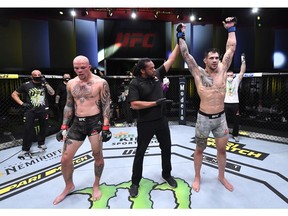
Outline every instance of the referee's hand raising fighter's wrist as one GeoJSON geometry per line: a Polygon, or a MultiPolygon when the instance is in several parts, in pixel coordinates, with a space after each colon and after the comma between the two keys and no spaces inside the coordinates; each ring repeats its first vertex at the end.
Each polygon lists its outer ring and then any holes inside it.
{"type": "Polygon", "coordinates": [[[165,99],[167,98],[161,98],[157,100],[156,101],[156,106],[160,105],[167,100],[165,99]]]}

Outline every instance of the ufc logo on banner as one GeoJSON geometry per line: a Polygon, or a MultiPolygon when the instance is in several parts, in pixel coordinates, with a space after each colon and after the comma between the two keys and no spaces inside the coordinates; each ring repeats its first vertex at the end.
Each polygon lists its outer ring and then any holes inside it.
{"type": "Polygon", "coordinates": [[[118,33],[116,39],[116,43],[121,43],[121,47],[128,47],[133,48],[137,45],[139,45],[143,47],[144,48],[153,48],[154,44],[152,43],[154,39],[155,35],[154,33],[118,33]]]}

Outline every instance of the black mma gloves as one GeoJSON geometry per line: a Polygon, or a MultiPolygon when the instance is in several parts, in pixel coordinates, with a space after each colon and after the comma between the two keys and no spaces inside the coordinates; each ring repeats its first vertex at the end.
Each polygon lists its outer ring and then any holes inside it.
{"type": "Polygon", "coordinates": [[[237,18],[235,17],[233,17],[230,21],[226,21],[226,20],[223,22],[227,23],[234,22],[234,26],[236,26],[237,22],[237,18]]]}
{"type": "MultiPolygon", "coordinates": [[[[108,129],[110,128],[109,125],[104,125],[102,128],[102,142],[106,142],[110,140],[112,136],[112,134],[110,130],[108,129]]],[[[68,125],[62,125],[60,131],[56,134],[56,138],[59,142],[63,140],[64,136],[66,136],[67,135],[68,125]]]]}
{"type": "Polygon", "coordinates": [[[112,134],[110,130],[109,131],[110,127],[109,125],[104,125],[102,128],[102,142],[106,142],[110,140],[112,136],[112,134]]]}
{"type": "Polygon", "coordinates": [[[238,18],[234,17],[228,21],[227,22],[227,18],[222,22],[225,24],[230,23],[234,23],[234,25],[230,27],[228,27],[228,28],[224,26],[226,28],[227,28],[228,33],[232,32],[236,32],[236,29],[237,19],[238,18]]]}
{"type": "Polygon", "coordinates": [[[69,127],[67,126],[69,125],[61,125],[60,131],[56,133],[56,138],[58,142],[63,141],[63,137],[67,135],[67,131],[69,127]]]}
{"type": "Polygon", "coordinates": [[[177,34],[176,32],[177,44],[179,44],[179,40],[181,37],[184,41],[185,39],[185,32],[182,32],[182,27],[183,29],[184,25],[185,24],[181,23],[176,27],[177,34]]]}

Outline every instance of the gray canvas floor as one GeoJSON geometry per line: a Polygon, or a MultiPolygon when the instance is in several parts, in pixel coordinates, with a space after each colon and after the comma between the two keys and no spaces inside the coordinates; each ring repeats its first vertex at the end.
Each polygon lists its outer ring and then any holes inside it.
{"type": "Polygon", "coordinates": [[[172,174],[177,180],[179,186],[175,189],[170,188],[161,178],[161,167],[160,150],[156,139],[152,140],[147,151],[144,161],[143,178],[140,184],[139,194],[137,198],[130,198],[128,190],[131,183],[131,172],[137,136],[136,127],[111,128],[114,137],[103,146],[105,165],[101,181],[102,199],[93,203],[90,198],[94,179],[93,160],[88,140],[86,140],[77,153],[75,160],[74,182],[76,187],[74,191],[56,206],[52,204],[55,197],[63,191],[64,183],[61,173],[61,167],[60,163],[62,143],[56,141],[55,135],[49,136],[46,143],[48,148],[44,154],[30,160],[18,160],[17,155],[22,146],[14,147],[0,151],[0,209],[51,209],[55,210],[66,209],[99,209],[122,210],[141,209],[170,210],[174,209],[191,210],[204,209],[208,210],[213,209],[226,210],[224,209],[261,210],[267,209],[274,210],[288,210],[288,145],[284,144],[241,136],[239,143],[234,143],[230,137],[227,147],[227,156],[226,177],[234,187],[234,192],[229,192],[217,179],[218,170],[216,162],[216,150],[213,136],[209,137],[208,145],[205,151],[203,165],[201,171],[202,178],[200,192],[196,193],[190,188],[194,177],[193,156],[195,147],[194,138],[194,127],[179,125],[171,125],[172,151],[172,174]]]}

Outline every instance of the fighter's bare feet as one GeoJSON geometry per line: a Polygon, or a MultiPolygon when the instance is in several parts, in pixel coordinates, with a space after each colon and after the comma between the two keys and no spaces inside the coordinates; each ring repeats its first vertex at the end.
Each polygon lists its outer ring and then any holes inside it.
{"type": "Polygon", "coordinates": [[[232,192],[234,188],[233,189],[233,185],[232,185],[228,182],[226,178],[222,178],[221,180],[218,176],[219,181],[224,185],[226,189],[232,192]]]}
{"type": "Polygon", "coordinates": [[[199,192],[200,190],[200,178],[195,178],[193,183],[192,184],[192,188],[195,192],[199,192]]]}
{"type": "Polygon", "coordinates": [[[65,199],[67,195],[73,191],[75,187],[73,184],[71,187],[65,187],[64,191],[58,196],[56,198],[53,202],[54,205],[56,205],[65,199]]]}
{"type": "Polygon", "coordinates": [[[97,201],[101,199],[102,194],[100,190],[99,191],[99,187],[94,187],[93,190],[93,201],[97,201]]]}

